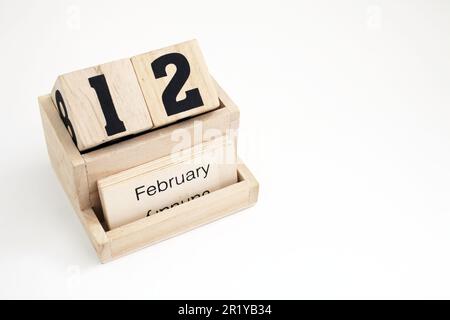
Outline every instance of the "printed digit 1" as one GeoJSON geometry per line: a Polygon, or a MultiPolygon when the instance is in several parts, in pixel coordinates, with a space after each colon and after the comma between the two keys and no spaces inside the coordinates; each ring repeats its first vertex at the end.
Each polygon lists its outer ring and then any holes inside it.
{"type": "Polygon", "coordinates": [[[103,114],[106,121],[105,129],[109,137],[110,136],[126,131],[124,124],[118,116],[107,84],[106,79],[104,75],[98,75],[88,79],[91,87],[95,90],[100,103],[103,114]]]}
{"type": "Polygon", "coordinates": [[[63,98],[59,90],[56,90],[55,94],[55,98],[59,115],[68,131],[71,136],[74,143],[77,147],[77,140],[75,132],[72,124],[68,116],[68,114],[66,106],[63,98]]]}
{"type": "Polygon", "coordinates": [[[166,69],[167,65],[174,64],[176,67],[176,72],[161,96],[167,115],[169,116],[183,112],[198,107],[203,106],[203,101],[198,88],[186,91],[186,98],[177,102],[176,98],[177,96],[186,82],[190,74],[190,68],[189,63],[185,56],[179,53],[171,53],[162,56],[153,61],[151,65],[155,78],[158,79],[167,76],[166,69]]]}

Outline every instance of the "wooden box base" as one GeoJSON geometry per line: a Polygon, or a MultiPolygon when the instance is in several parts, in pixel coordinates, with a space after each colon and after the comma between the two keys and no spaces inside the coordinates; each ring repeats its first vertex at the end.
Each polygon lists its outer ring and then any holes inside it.
{"type": "Polygon", "coordinates": [[[167,210],[162,213],[144,218],[118,228],[106,232],[92,208],[84,210],[76,210],[91,240],[101,262],[104,263],[158,242],[172,237],[249,207],[256,203],[258,195],[258,183],[252,174],[244,164],[240,163],[238,167],[239,182],[235,184],[216,191],[202,197],[167,210]]]}
{"type": "MultiPolygon", "coordinates": [[[[205,224],[248,207],[256,203],[258,195],[258,182],[243,163],[238,164],[238,183],[213,192],[202,197],[172,208],[156,215],[150,216],[112,230],[107,230],[98,196],[97,181],[102,178],[169,154],[171,149],[170,137],[173,130],[183,129],[195,136],[197,123],[201,122],[201,142],[206,140],[204,133],[213,131],[221,136],[239,128],[239,109],[216,82],[221,103],[219,109],[134,137],[130,139],[83,154],[78,151],[59,117],[49,95],[39,98],[40,109],[49,156],[55,172],[88,234],[101,262],[106,262],[126,254],[205,224]]],[[[200,141],[192,141],[193,145],[200,141]]]]}

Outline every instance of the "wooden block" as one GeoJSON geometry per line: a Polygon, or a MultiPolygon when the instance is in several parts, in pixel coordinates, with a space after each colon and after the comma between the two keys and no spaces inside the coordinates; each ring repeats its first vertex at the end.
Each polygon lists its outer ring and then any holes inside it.
{"type": "Polygon", "coordinates": [[[206,112],[219,107],[219,101],[216,89],[208,70],[196,39],[136,56],[131,58],[133,64],[153,122],[158,127],[174,122],[183,118],[206,112]]]}
{"type": "Polygon", "coordinates": [[[237,182],[237,172],[236,155],[233,140],[222,137],[213,140],[159,159],[125,171],[98,181],[98,186],[104,215],[111,230],[120,226],[154,214],[164,214],[164,211],[174,207],[201,197],[212,192],[237,182]]]}
{"type": "Polygon", "coordinates": [[[52,98],[63,122],[80,151],[86,150],[115,139],[147,130],[154,127],[150,116],[130,59],[120,60],[81,70],[59,76],[52,91],[52,98]]]}
{"type": "MultiPolygon", "coordinates": [[[[97,212],[91,208],[93,191],[91,189],[92,181],[96,184],[96,177],[104,177],[159,157],[169,150],[166,145],[171,142],[169,130],[179,128],[186,128],[190,133],[194,131],[194,121],[202,118],[203,128],[202,138],[206,137],[204,130],[217,129],[222,133],[230,127],[230,119],[238,119],[237,107],[226,105],[232,102],[221,97],[222,108],[140,136],[103,148],[82,155],[72,142],[69,134],[62,123],[49,94],[39,98],[39,103],[49,156],[54,169],[90,239],[101,262],[107,262],[192,229],[226,216],[253,205],[257,201],[258,191],[258,184],[255,178],[240,160],[237,165],[238,182],[194,200],[164,211],[163,214],[152,215],[109,231],[105,227],[101,211],[97,212]]],[[[219,94],[226,95],[223,91],[219,90],[219,94]]]]}

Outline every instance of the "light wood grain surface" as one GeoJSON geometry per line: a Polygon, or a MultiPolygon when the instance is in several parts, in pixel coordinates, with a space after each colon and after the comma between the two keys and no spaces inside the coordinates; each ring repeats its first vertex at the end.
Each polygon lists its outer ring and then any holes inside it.
{"type": "Polygon", "coordinates": [[[82,151],[119,138],[147,130],[154,127],[150,116],[130,59],[123,59],[108,63],[65,74],[58,77],[52,92],[52,98],[56,105],[55,96],[56,90],[60,91],[65,103],[68,115],[74,129],[78,144],[78,148],[82,151]],[[106,122],[97,93],[90,85],[89,78],[99,75],[104,75],[116,111],[119,118],[124,124],[126,131],[109,136],[105,128],[106,122]]]}
{"type": "Polygon", "coordinates": [[[131,59],[137,75],[139,82],[153,121],[157,127],[171,123],[183,118],[206,112],[214,109],[219,106],[219,101],[216,88],[209,73],[206,63],[199,46],[197,40],[192,40],[132,57],[131,59]],[[190,67],[190,75],[176,99],[184,99],[186,90],[198,89],[203,101],[203,106],[170,116],[167,115],[162,98],[163,93],[176,72],[176,68],[172,65],[166,66],[167,76],[162,78],[156,79],[151,67],[152,62],[158,58],[169,53],[180,53],[185,56],[189,63],[190,67]]]}

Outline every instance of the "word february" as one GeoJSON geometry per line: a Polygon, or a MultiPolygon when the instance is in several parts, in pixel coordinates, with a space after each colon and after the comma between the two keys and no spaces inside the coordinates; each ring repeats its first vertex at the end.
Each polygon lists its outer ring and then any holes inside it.
{"type": "Polygon", "coordinates": [[[153,196],[158,193],[166,191],[171,189],[176,186],[180,186],[196,179],[207,179],[210,166],[210,163],[206,167],[204,166],[199,167],[193,170],[189,170],[189,171],[178,176],[171,177],[167,180],[162,180],[164,181],[157,180],[156,184],[148,186],[145,192],[146,185],[142,185],[136,188],[135,187],[135,192],[137,201],[140,201],[145,194],[149,196],[153,196]]]}
{"type": "Polygon", "coordinates": [[[198,198],[193,196],[202,194],[206,190],[211,193],[237,182],[237,169],[234,140],[222,137],[179,152],[118,173],[98,181],[98,188],[104,216],[109,228],[113,229],[150,215],[152,216],[166,209],[168,214],[173,206],[181,206],[198,198]]]}

